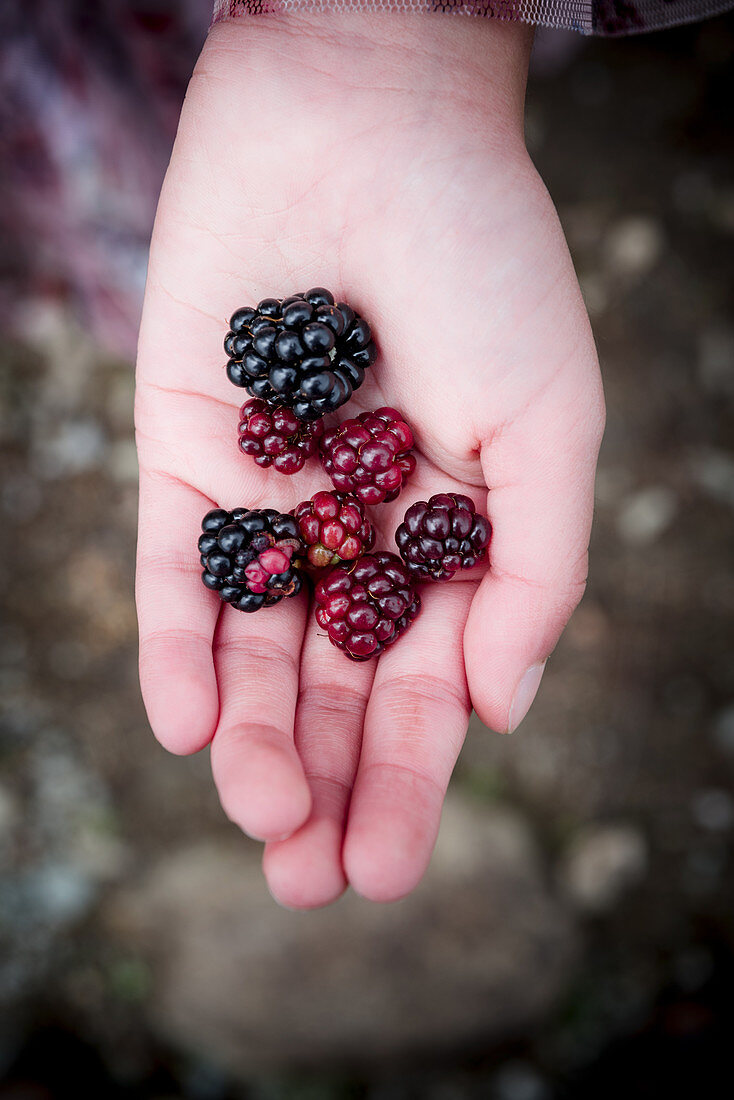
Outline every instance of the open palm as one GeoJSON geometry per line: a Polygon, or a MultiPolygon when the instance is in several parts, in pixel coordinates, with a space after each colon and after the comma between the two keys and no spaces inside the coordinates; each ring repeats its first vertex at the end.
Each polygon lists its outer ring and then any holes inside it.
{"type": "Polygon", "coordinates": [[[140,342],[136,415],[141,472],[138,591],[142,688],[153,730],[167,749],[189,754],[211,743],[211,766],[224,809],[248,834],[266,841],[264,868],[271,890],[286,905],[305,908],[330,902],[349,884],[368,898],[386,901],[408,893],[424,873],[436,835],[444,793],[464,737],[472,704],[486,724],[504,732],[524,716],[546,660],[583,591],[596,457],[603,423],[603,404],[593,341],[556,213],[523,147],[521,111],[528,39],[520,28],[439,17],[333,17],[247,20],[214,28],[192,79],[156,221],[140,342]],[[383,404],[398,407],[414,429],[419,467],[397,501],[373,510],[381,548],[396,549],[391,537],[409,503],[440,491],[466,492],[494,523],[490,566],[423,589],[423,612],[404,637],[375,661],[352,664],[318,631],[305,594],[253,615],[239,614],[202,586],[196,544],[201,518],[211,507],[292,507],[330,483],[315,459],[293,478],[259,468],[237,449],[237,409],[247,395],[226,381],[222,341],[231,311],[267,296],[284,296],[325,285],[371,321],[381,354],[340,419],[383,404]]]}

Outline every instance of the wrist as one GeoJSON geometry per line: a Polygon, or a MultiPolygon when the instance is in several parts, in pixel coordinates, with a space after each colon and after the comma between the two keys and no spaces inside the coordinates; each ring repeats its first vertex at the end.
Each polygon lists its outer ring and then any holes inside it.
{"type": "Polygon", "coordinates": [[[248,17],[223,21],[212,27],[203,54],[204,65],[248,66],[250,79],[262,85],[291,84],[298,97],[306,95],[318,102],[336,94],[358,101],[361,93],[386,93],[384,104],[405,114],[414,111],[440,113],[462,112],[464,123],[495,127],[522,141],[525,88],[533,30],[522,24],[470,17],[458,18],[443,14],[351,13],[299,12],[248,17]]]}

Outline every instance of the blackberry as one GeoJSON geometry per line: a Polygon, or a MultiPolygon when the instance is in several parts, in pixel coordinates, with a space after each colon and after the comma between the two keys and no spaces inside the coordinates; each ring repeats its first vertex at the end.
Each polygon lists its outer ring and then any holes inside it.
{"type": "Polygon", "coordinates": [[[414,442],[411,429],[394,408],[382,407],[373,412],[366,412],[325,432],[319,443],[319,451],[322,464],[337,490],[351,493],[364,504],[373,505],[394,500],[415,468],[415,458],[410,452],[414,442]]]}
{"type": "Polygon", "coordinates": [[[198,546],[204,571],[202,579],[205,586],[218,592],[221,599],[241,611],[252,612],[277,603],[285,597],[296,595],[302,587],[300,560],[304,550],[295,519],[271,509],[254,509],[238,508],[230,512],[220,509],[211,510],[204,518],[198,546]]]}
{"type": "Polygon", "coordinates": [[[427,501],[418,501],[407,510],[403,521],[396,531],[395,540],[402,557],[415,580],[448,580],[459,570],[470,568],[485,558],[492,530],[488,519],[476,513],[475,505],[469,497],[459,494],[436,494],[427,501]]]}
{"type": "Polygon", "coordinates": [[[372,548],[375,538],[374,528],[366,517],[364,506],[357,500],[349,495],[330,491],[319,491],[310,500],[300,503],[292,512],[298,522],[300,535],[307,548],[307,561],[316,570],[336,565],[343,561],[353,561],[372,548]]]}
{"type": "Polygon", "coordinates": [[[262,400],[255,398],[243,405],[240,411],[239,436],[239,446],[243,453],[250,455],[258,466],[265,468],[272,466],[283,474],[293,474],[301,470],[307,458],[314,454],[324,429],[322,420],[309,423],[299,421],[292,410],[284,407],[272,407],[262,400]]]}
{"type": "Polygon", "coordinates": [[[316,585],[316,620],[327,632],[331,642],[353,660],[360,661],[379,655],[407,629],[420,611],[420,600],[407,567],[396,555],[387,552],[363,555],[353,566],[338,566],[316,585]]]}
{"type": "Polygon", "coordinates": [[[313,289],[284,299],[264,299],[255,307],[242,307],[232,315],[224,346],[228,356],[227,375],[234,385],[245,388],[250,395],[271,404],[290,407],[300,421],[315,421],[344,404],[362,383],[365,371],[375,360],[376,351],[368,323],[345,303],[336,303],[332,293],[322,288],[313,289]]]}

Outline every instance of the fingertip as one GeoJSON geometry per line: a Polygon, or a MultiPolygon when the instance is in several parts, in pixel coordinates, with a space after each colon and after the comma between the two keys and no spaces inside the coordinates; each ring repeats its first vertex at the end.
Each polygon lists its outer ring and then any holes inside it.
{"type": "Polygon", "coordinates": [[[345,891],[347,884],[340,858],[341,830],[334,821],[312,817],[303,827],[286,840],[268,843],[263,856],[263,869],[270,893],[279,905],[292,910],[310,910],[324,907],[336,901],[345,891]]]}
{"type": "Polygon", "coordinates": [[[464,634],[465,665],[473,709],[488,728],[502,734],[514,732],[526,716],[537,694],[548,657],[555,647],[579,597],[575,596],[567,598],[516,578],[489,575],[483,581],[474,599],[464,634]]]}
{"type": "Polygon", "coordinates": [[[498,719],[496,707],[486,706],[478,694],[473,689],[472,696],[473,709],[483,726],[492,732],[497,734],[504,735],[508,733],[509,715],[509,710],[507,719],[498,719]]]}
{"type": "Polygon", "coordinates": [[[406,873],[404,868],[389,866],[385,863],[374,865],[364,864],[352,867],[348,872],[349,884],[358,896],[368,901],[386,904],[402,900],[417,886],[423,876],[425,869],[421,869],[420,874],[406,873]]]}
{"type": "Polygon", "coordinates": [[[212,771],[222,807],[227,817],[253,839],[264,842],[281,840],[292,835],[307,821],[311,811],[311,793],[293,743],[281,743],[242,738],[230,743],[232,751],[216,751],[217,735],[212,746],[212,771]]]}
{"type": "Polygon", "coordinates": [[[478,670],[467,649],[466,658],[467,677],[470,689],[472,708],[484,726],[493,732],[503,735],[510,733],[510,716],[513,695],[511,687],[506,687],[498,680],[486,675],[482,669],[478,670]]]}
{"type": "Polygon", "coordinates": [[[198,752],[211,742],[217,725],[219,710],[218,694],[214,673],[194,673],[184,678],[156,673],[151,679],[141,665],[140,678],[142,695],[151,728],[156,739],[167,751],[175,755],[186,756],[198,752]]]}
{"type": "Polygon", "coordinates": [[[219,718],[219,692],[212,658],[211,637],[203,633],[167,628],[154,633],[141,632],[139,651],[139,677],[142,697],[154,736],[166,750],[176,755],[188,755],[199,751],[211,742],[219,718]]]}
{"type": "Polygon", "coordinates": [[[506,732],[511,735],[523,721],[536,697],[545,668],[546,660],[533,665],[523,673],[514,694],[510,707],[506,732]]]}
{"type": "Polygon", "coordinates": [[[344,847],[343,862],[349,884],[360,897],[373,902],[384,903],[399,901],[413,891],[425,874],[436,839],[437,828],[415,819],[410,815],[393,812],[380,822],[374,820],[370,829],[350,828],[344,847]]]}

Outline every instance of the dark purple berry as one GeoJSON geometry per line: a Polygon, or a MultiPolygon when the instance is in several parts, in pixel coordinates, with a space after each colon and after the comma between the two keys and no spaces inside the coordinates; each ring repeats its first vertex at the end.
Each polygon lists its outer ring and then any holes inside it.
{"type": "Polygon", "coordinates": [[[341,565],[331,570],[317,585],[315,590],[317,623],[327,632],[331,642],[353,660],[362,661],[379,655],[407,629],[420,611],[420,600],[407,567],[395,554],[385,552],[362,555],[352,566],[341,565]]]}
{"type": "Polygon", "coordinates": [[[352,494],[364,504],[372,505],[394,500],[415,468],[415,459],[411,452],[413,437],[411,430],[396,409],[384,407],[372,412],[366,412],[325,432],[318,447],[322,464],[337,489],[352,494]]]}
{"type": "Polygon", "coordinates": [[[474,502],[469,497],[459,494],[436,494],[427,501],[418,501],[409,508],[395,534],[395,542],[414,580],[448,580],[459,570],[471,568],[486,557],[491,535],[491,526],[487,518],[476,513],[474,502]]]}
{"type": "Polygon", "coordinates": [[[239,444],[241,450],[252,457],[256,464],[263,468],[271,467],[285,474],[293,474],[301,470],[307,458],[315,453],[319,439],[323,433],[323,422],[302,423],[290,408],[274,407],[259,399],[252,399],[240,409],[239,444]]]}

